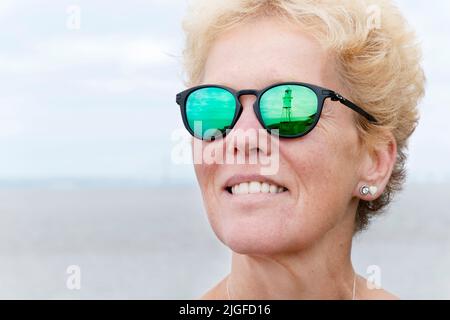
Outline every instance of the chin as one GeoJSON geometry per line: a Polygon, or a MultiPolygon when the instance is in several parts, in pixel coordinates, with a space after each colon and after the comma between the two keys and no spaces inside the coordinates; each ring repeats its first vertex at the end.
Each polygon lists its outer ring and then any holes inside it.
{"type": "Polygon", "coordinates": [[[265,255],[270,256],[282,253],[284,253],[286,250],[282,245],[273,241],[265,240],[261,240],[260,237],[234,237],[227,239],[224,244],[230,248],[234,252],[239,254],[248,255],[265,255]]]}
{"type": "Polygon", "coordinates": [[[294,223],[286,224],[282,223],[281,219],[276,220],[272,219],[268,221],[255,221],[252,219],[235,219],[232,221],[221,221],[220,225],[212,226],[214,231],[219,239],[234,252],[241,254],[254,255],[274,255],[301,250],[302,247],[307,247],[309,242],[305,235],[293,228],[294,223]]]}

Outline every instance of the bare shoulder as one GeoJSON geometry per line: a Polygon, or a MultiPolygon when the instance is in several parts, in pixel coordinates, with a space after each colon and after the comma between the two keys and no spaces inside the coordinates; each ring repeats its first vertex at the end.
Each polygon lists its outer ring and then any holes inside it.
{"type": "Polygon", "coordinates": [[[378,288],[372,288],[367,284],[367,280],[364,278],[360,276],[358,276],[359,288],[361,288],[359,294],[357,292],[357,299],[362,300],[397,300],[401,299],[397,296],[393,294],[382,288],[376,289],[378,288]]]}
{"type": "Polygon", "coordinates": [[[226,292],[226,285],[225,281],[226,277],[218,283],[213,287],[210,289],[200,297],[197,299],[202,300],[224,300],[228,298],[224,295],[224,292],[226,292]]]}

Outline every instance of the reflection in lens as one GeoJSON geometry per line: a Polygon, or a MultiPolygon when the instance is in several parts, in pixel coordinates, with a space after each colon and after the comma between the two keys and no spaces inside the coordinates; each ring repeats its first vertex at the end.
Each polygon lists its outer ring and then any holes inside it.
{"type": "Polygon", "coordinates": [[[260,101],[260,111],[262,119],[266,126],[270,129],[278,129],[281,136],[293,136],[308,131],[314,123],[317,114],[318,106],[318,98],[314,91],[306,87],[298,85],[282,85],[270,89],[263,94],[260,101]]]}
{"type": "Polygon", "coordinates": [[[214,136],[220,135],[223,132],[230,127],[236,111],[236,104],[235,99],[232,93],[224,89],[215,87],[206,87],[193,92],[188,96],[186,104],[186,113],[188,122],[190,127],[194,132],[197,137],[203,137],[203,139],[209,140],[214,136]]]}

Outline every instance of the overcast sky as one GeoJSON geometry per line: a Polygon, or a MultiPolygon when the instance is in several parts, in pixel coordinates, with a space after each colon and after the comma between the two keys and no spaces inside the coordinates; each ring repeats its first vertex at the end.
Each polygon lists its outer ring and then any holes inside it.
{"type": "MultiPolygon", "coordinates": [[[[183,0],[148,0],[110,1],[0,0],[0,133],[0,182],[21,179],[85,178],[94,179],[139,179],[159,183],[193,183],[192,166],[171,164],[172,132],[183,129],[178,107],[175,103],[175,94],[183,89],[180,59],[183,41],[180,22],[187,3],[183,0]],[[81,10],[81,29],[68,28],[68,7],[78,5],[81,10]]],[[[422,120],[410,143],[409,168],[410,179],[416,181],[450,179],[450,90],[449,86],[450,52],[449,34],[445,27],[450,19],[450,2],[443,0],[430,2],[419,0],[403,0],[398,3],[418,33],[424,49],[424,66],[428,77],[427,95],[421,106],[422,120]]]]}

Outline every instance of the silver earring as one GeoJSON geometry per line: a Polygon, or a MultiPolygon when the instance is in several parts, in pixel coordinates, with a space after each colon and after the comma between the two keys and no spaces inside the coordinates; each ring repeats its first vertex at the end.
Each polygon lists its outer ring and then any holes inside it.
{"type": "Polygon", "coordinates": [[[373,196],[374,195],[377,193],[378,189],[376,186],[371,186],[363,185],[360,189],[360,193],[365,196],[369,194],[373,196]]]}

